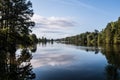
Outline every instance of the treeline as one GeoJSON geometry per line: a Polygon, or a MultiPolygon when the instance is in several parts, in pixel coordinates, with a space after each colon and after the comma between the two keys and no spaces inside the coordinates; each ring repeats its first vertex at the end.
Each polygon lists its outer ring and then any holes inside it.
{"type": "Polygon", "coordinates": [[[48,42],[52,42],[53,44],[54,39],[48,39],[45,37],[41,37],[43,38],[38,38],[38,42],[47,43],[48,42]]]}
{"type": "Polygon", "coordinates": [[[86,45],[91,45],[106,44],[120,44],[120,16],[117,21],[108,23],[106,27],[106,28],[99,32],[100,31],[96,30],[93,32],[88,32],[82,33],[78,35],[64,38],[60,39],[57,39],[57,41],[68,43],[75,44],[79,44],[77,45],[81,44],[86,45]]]}

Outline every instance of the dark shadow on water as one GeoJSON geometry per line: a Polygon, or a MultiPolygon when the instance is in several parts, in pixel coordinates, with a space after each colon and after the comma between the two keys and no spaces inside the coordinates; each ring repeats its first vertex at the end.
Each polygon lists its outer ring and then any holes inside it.
{"type": "Polygon", "coordinates": [[[101,51],[104,56],[105,54],[106,59],[108,63],[108,64],[105,68],[106,76],[106,80],[120,80],[120,45],[107,45],[103,46],[103,47],[101,51]]]}
{"type": "Polygon", "coordinates": [[[12,42],[13,43],[3,42],[5,43],[1,43],[0,46],[0,80],[30,80],[34,79],[36,75],[35,76],[35,72],[34,74],[32,70],[32,64],[31,66],[30,60],[32,59],[32,55],[31,52],[35,52],[36,50],[36,46],[34,45],[27,47],[27,45],[24,45],[16,44],[12,42]],[[16,52],[19,48],[19,54],[16,53],[16,52]]]}

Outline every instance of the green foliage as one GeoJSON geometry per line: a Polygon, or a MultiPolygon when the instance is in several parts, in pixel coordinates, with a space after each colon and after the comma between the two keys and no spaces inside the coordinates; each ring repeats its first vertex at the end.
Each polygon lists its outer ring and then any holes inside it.
{"type": "Polygon", "coordinates": [[[26,0],[0,0],[0,15],[1,13],[0,18],[0,40],[1,38],[0,42],[2,43],[3,41],[5,42],[9,42],[24,43],[30,43],[37,42],[36,36],[34,34],[30,35],[31,29],[33,26],[34,28],[35,23],[31,21],[31,17],[33,16],[32,3],[30,1],[26,0]]]}
{"type": "Polygon", "coordinates": [[[31,9],[32,5],[30,1],[24,0],[0,0],[0,11],[1,15],[0,18],[1,16],[0,21],[0,29],[8,29],[8,33],[14,32],[18,32],[20,34],[29,34],[30,30],[31,32],[30,27],[34,26],[34,22],[33,22],[29,19],[31,18],[33,14],[33,10],[31,9]]]}
{"type": "Polygon", "coordinates": [[[105,43],[112,44],[120,44],[120,20],[118,19],[119,20],[114,22],[108,23],[108,24],[106,28],[105,29],[103,34],[106,36],[104,37],[105,43]]]}
{"type": "Polygon", "coordinates": [[[35,34],[31,34],[30,36],[29,34],[29,37],[32,43],[37,43],[38,41],[38,40],[35,34]]]}
{"type": "Polygon", "coordinates": [[[78,35],[70,37],[62,38],[64,39],[59,39],[59,41],[63,41],[69,43],[73,43],[71,44],[75,43],[73,44],[78,44],[78,43],[86,45],[86,44],[89,45],[104,44],[120,44],[120,16],[117,21],[108,23],[105,29],[104,29],[100,32],[97,30],[93,31],[95,32],[90,32],[82,33],[78,35]]]}

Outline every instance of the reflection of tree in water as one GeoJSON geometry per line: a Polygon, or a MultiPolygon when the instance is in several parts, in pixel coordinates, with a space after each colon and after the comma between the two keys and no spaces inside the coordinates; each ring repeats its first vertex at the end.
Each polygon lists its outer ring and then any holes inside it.
{"type": "MultiPolygon", "coordinates": [[[[65,42],[60,42],[67,45],[73,45],[77,46],[77,49],[84,50],[88,52],[95,52],[95,54],[98,54],[100,50],[98,46],[99,45],[88,45],[87,43],[87,45],[79,43],[75,43],[77,44],[73,43],[65,42]]],[[[59,42],[58,41],[58,43],[59,43],[59,42]]]]}
{"type": "Polygon", "coordinates": [[[22,48],[19,55],[15,55],[17,54],[15,53],[17,49],[15,48],[18,48],[14,45],[8,45],[8,43],[6,47],[6,45],[1,46],[3,45],[0,46],[0,80],[28,80],[28,79],[30,80],[34,78],[35,78],[35,74],[33,73],[32,68],[30,61],[32,58],[32,57],[31,53],[30,48],[24,47],[22,48]]]}
{"type": "Polygon", "coordinates": [[[107,60],[108,64],[105,69],[107,78],[107,80],[120,80],[120,72],[119,74],[120,68],[120,46],[118,45],[105,45],[102,50],[102,52],[105,56],[107,60]]]}
{"type": "Polygon", "coordinates": [[[107,80],[120,80],[119,77],[119,73],[116,66],[112,65],[107,65],[105,69],[106,71],[107,80]]]}
{"type": "Polygon", "coordinates": [[[87,52],[92,51],[96,53],[94,54],[98,54],[99,52],[99,48],[97,47],[88,47],[90,48],[86,48],[86,49],[87,52]]]}

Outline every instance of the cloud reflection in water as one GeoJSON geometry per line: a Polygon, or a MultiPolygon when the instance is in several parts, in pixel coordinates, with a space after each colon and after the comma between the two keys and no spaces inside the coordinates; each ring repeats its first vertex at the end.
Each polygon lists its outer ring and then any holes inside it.
{"type": "Polygon", "coordinates": [[[78,58],[74,57],[76,56],[71,54],[67,54],[61,53],[63,54],[59,53],[58,54],[52,53],[46,53],[44,54],[40,54],[34,55],[34,57],[32,61],[30,62],[32,63],[34,68],[45,66],[54,66],[67,65],[68,65],[70,64],[78,58]]]}

